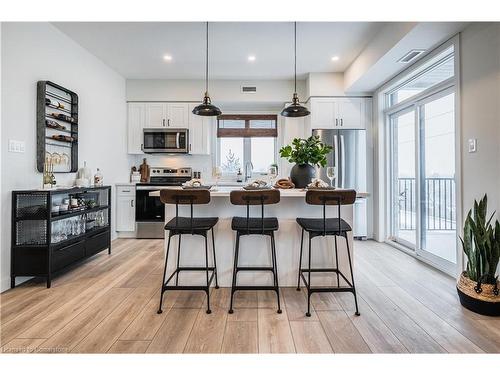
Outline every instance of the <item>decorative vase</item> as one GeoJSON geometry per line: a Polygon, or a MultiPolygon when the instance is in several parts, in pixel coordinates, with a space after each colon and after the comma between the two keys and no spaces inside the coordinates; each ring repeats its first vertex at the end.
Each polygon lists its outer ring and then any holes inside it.
{"type": "Polygon", "coordinates": [[[290,172],[290,177],[296,188],[305,188],[312,180],[315,176],[316,172],[315,168],[309,164],[295,164],[292,168],[290,172]]]}
{"type": "Polygon", "coordinates": [[[482,315],[495,316],[500,316],[500,296],[498,290],[498,285],[488,284],[481,284],[479,290],[476,290],[477,283],[467,277],[464,271],[460,276],[460,277],[457,283],[457,290],[461,304],[468,309],[482,315]]]}

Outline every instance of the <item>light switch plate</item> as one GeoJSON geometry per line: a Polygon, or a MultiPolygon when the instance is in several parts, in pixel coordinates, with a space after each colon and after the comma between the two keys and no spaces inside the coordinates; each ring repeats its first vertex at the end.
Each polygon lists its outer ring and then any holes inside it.
{"type": "Polygon", "coordinates": [[[474,138],[472,138],[468,140],[468,152],[471,153],[475,153],[477,149],[477,140],[474,138]]]}
{"type": "Polygon", "coordinates": [[[10,140],[9,141],[9,145],[8,150],[9,152],[18,153],[24,153],[25,151],[25,143],[24,141],[10,140]]]}

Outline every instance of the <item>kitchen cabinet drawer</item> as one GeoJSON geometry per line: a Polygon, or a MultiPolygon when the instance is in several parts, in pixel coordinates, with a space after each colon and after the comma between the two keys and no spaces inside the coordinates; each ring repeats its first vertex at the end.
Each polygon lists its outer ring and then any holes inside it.
{"type": "Polygon", "coordinates": [[[135,196],[135,186],[131,185],[124,185],[120,186],[117,186],[116,191],[117,189],[117,196],[135,196]]]}
{"type": "Polygon", "coordinates": [[[62,248],[52,250],[51,265],[52,263],[52,271],[56,271],[65,267],[85,257],[85,241],[83,240],[76,243],[62,247],[62,248]]]}
{"type": "Polygon", "coordinates": [[[110,245],[110,240],[109,231],[105,231],[105,232],[97,234],[87,238],[85,245],[85,255],[88,257],[93,255],[109,247],[110,245]]]}

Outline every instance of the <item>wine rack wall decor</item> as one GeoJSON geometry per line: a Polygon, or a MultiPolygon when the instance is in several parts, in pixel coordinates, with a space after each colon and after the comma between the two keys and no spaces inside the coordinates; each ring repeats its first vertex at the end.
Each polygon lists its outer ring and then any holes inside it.
{"type": "Polygon", "coordinates": [[[53,173],[65,173],[76,172],[78,168],[78,95],[75,93],[61,86],[49,81],[38,81],[37,86],[37,170],[44,173],[44,166],[48,166],[53,173]]]}

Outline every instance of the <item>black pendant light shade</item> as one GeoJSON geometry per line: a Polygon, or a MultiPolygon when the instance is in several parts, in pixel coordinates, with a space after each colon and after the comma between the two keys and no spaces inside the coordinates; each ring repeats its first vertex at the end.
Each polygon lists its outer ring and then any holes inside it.
{"type": "Polygon", "coordinates": [[[193,114],[201,116],[218,116],[222,114],[221,110],[217,107],[211,104],[211,100],[208,91],[208,61],[209,53],[208,44],[209,40],[208,35],[208,22],[206,22],[206,73],[205,77],[206,81],[206,88],[203,101],[200,105],[196,106],[192,111],[193,114]]]}
{"type": "Polygon", "coordinates": [[[221,110],[217,107],[211,104],[211,100],[208,93],[209,92],[205,92],[205,97],[204,95],[203,103],[195,107],[192,111],[193,114],[201,116],[218,116],[222,114],[221,110]]]}
{"type": "Polygon", "coordinates": [[[304,117],[309,115],[310,111],[305,107],[300,104],[297,92],[297,86],[296,81],[297,83],[296,62],[296,32],[296,21],[294,24],[294,92],[292,100],[292,104],[286,107],[282,110],[281,115],[285,117],[304,117]]]}
{"type": "Polygon", "coordinates": [[[305,107],[301,105],[300,105],[297,93],[293,94],[292,104],[286,107],[281,111],[281,115],[285,117],[304,117],[309,115],[310,111],[305,107]]]}

